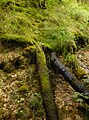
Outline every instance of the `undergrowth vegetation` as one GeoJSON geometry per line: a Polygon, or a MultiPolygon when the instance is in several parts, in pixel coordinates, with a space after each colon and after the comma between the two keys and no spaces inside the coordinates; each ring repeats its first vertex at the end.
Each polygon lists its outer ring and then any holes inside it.
{"type": "Polygon", "coordinates": [[[38,4],[38,0],[0,0],[0,20],[1,27],[0,25],[0,40],[15,40],[21,42],[27,42],[31,44],[35,44],[37,42],[41,42],[46,46],[55,51],[61,54],[65,58],[66,58],[68,62],[69,59],[69,63],[74,62],[76,62],[75,64],[77,65],[77,61],[74,54],[78,47],[78,43],[80,46],[81,44],[85,45],[89,43],[89,9],[88,4],[84,3],[86,2],[81,2],[81,0],[78,3],[77,0],[63,0],[60,2],[57,0],[47,0],[46,3],[46,8],[40,8],[38,4]],[[72,60],[71,57],[68,58],[69,54],[75,60],[72,60]],[[71,62],[70,62],[70,58],[71,60],[71,62]]]}

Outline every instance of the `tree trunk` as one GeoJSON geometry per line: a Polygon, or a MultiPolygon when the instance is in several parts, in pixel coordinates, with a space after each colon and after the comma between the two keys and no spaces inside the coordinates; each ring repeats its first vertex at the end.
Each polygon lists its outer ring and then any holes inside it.
{"type": "MultiPolygon", "coordinates": [[[[56,71],[57,72],[61,74],[64,78],[71,86],[76,92],[83,93],[85,95],[89,95],[89,91],[86,90],[83,84],[80,84],[82,83],[78,80],[77,79],[74,75],[67,70],[63,64],[62,66],[62,63],[58,61],[58,59],[54,53],[52,53],[51,62],[56,71]]],[[[88,104],[89,104],[89,99],[84,98],[82,97],[83,100],[88,104]]]]}
{"type": "Polygon", "coordinates": [[[41,45],[38,45],[36,49],[37,62],[39,75],[40,79],[41,89],[43,100],[43,102],[46,114],[47,120],[59,120],[56,107],[54,100],[54,99],[50,83],[48,73],[48,68],[47,68],[45,55],[41,47],[41,45]]]}

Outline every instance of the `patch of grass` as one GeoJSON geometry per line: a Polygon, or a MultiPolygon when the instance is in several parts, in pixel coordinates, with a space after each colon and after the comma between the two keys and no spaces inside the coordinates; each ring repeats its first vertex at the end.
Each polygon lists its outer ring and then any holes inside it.
{"type": "Polygon", "coordinates": [[[85,39],[89,39],[88,36],[89,35],[88,30],[88,26],[87,28],[89,16],[88,7],[86,4],[79,4],[75,1],[77,0],[72,1],[66,0],[68,1],[63,0],[61,4],[59,4],[55,2],[56,5],[49,11],[49,19],[45,21],[44,20],[44,24],[42,28],[40,28],[40,30],[42,38],[41,39],[40,38],[41,42],[45,42],[51,45],[52,49],[60,53],[65,56],[66,55],[70,52],[71,53],[75,52],[76,48],[77,50],[76,40],[77,42],[76,35],[77,34],[81,34],[85,39]]]}
{"type": "Polygon", "coordinates": [[[77,57],[73,54],[68,54],[66,57],[66,62],[68,66],[69,64],[69,66],[72,70],[78,67],[78,62],[77,57]]]}
{"type": "MultiPolygon", "coordinates": [[[[13,39],[11,40],[16,40],[17,42],[17,40],[21,42],[21,40],[24,41],[28,42],[36,40],[38,36],[37,33],[38,25],[40,25],[36,22],[35,22],[37,17],[39,17],[38,14],[34,20],[34,17],[38,12],[39,11],[34,8],[31,8],[30,6],[30,2],[28,5],[30,7],[25,8],[24,7],[23,5],[27,4],[29,2],[24,0],[22,2],[20,1],[13,1],[9,0],[5,0],[1,2],[1,7],[0,5],[1,14],[0,12],[1,18],[0,17],[1,21],[1,25],[0,27],[1,33],[1,38],[7,38],[7,40],[11,39],[11,35],[13,39]]],[[[41,19],[42,15],[41,17],[38,19],[41,19]]]]}

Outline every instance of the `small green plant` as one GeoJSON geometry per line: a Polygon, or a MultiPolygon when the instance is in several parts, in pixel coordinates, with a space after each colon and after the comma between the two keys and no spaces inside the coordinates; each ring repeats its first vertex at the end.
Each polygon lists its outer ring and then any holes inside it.
{"type": "Polygon", "coordinates": [[[75,92],[74,91],[73,97],[75,101],[82,103],[83,102],[83,98],[87,99],[88,101],[89,99],[89,93],[88,95],[83,93],[75,92]]]}
{"type": "Polygon", "coordinates": [[[67,64],[71,69],[76,69],[74,68],[78,67],[78,62],[77,57],[73,54],[69,54],[67,55],[65,60],[67,64]]]}
{"type": "Polygon", "coordinates": [[[25,118],[26,110],[23,108],[22,108],[18,110],[16,114],[17,118],[24,119],[25,118]]]}
{"type": "Polygon", "coordinates": [[[37,117],[43,117],[45,115],[45,111],[44,111],[42,103],[43,103],[40,93],[35,93],[33,94],[32,94],[31,98],[30,96],[29,106],[31,109],[33,113],[35,119],[37,119],[37,117]]]}
{"type": "Polygon", "coordinates": [[[41,108],[42,106],[42,99],[40,94],[39,93],[35,93],[34,95],[33,93],[30,99],[30,107],[33,109],[31,110],[36,110],[41,108]]]}
{"type": "Polygon", "coordinates": [[[17,100],[18,104],[21,103],[23,103],[25,99],[26,98],[20,98],[17,100]]]}

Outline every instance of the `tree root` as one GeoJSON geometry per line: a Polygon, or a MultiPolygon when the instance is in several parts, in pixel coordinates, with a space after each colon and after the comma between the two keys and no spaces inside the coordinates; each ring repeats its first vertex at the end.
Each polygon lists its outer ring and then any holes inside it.
{"type": "Polygon", "coordinates": [[[48,68],[47,68],[45,55],[41,47],[41,45],[38,45],[36,49],[37,62],[39,75],[40,79],[41,89],[43,99],[44,109],[45,107],[46,116],[47,118],[45,119],[50,120],[59,120],[56,107],[54,100],[54,99],[50,83],[48,73],[48,68]]]}

